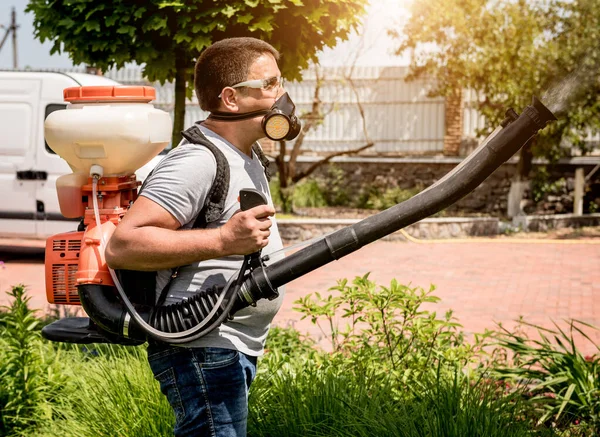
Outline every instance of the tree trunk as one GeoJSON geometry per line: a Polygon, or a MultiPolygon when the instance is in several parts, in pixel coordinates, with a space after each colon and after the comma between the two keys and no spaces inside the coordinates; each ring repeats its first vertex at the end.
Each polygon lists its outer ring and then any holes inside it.
{"type": "Polygon", "coordinates": [[[289,164],[291,163],[285,161],[286,151],[286,141],[279,141],[280,151],[276,159],[277,167],[278,165],[279,181],[279,191],[282,204],[282,211],[289,214],[293,212],[293,203],[292,201],[293,189],[290,185],[289,164]]]}
{"type": "Polygon", "coordinates": [[[172,137],[172,148],[176,147],[180,142],[182,137],[181,134],[184,128],[185,113],[186,107],[186,92],[188,71],[186,58],[179,54],[176,59],[175,91],[174,119],[172,137]]]}
{"type": "Polygon", "coordinates": [[[532,168],[532,163],[533,157],[532,148],[535,138],[524,145],[519,152],[519,159],[517,166],[516,173],[511,185],[508,197],[507,208],[507,216],[511,218],[524,214],[521,205],[522,198],[525,191],[529,186],[529,175],[532,168]]]}

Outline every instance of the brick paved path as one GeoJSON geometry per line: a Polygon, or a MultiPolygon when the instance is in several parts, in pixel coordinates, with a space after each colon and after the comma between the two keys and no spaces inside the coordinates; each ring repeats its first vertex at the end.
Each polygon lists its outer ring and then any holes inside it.
{"type": "MultiPolygon", "coordinates": [[[[442,314],[448,309],[452,309],[467,333],[483,332],[485,328],[495,328],[495,322],[502,322],[506,326],[515,326],[512,322],[522,315],[526,321],[547,327],[552,327],[552,320],[577,319],[600,326],[600,245],[580,241],[576,244],[515,243],[479,243],[474,240],[467,243],[427,243],[375,242],[345,257],[288,284],[285,302],[275,321],[279,326],[291,325],[318,338],[322,337],[321,331],[307,320],[299,322],[299,313],[292,310],[294,301],[309,292],[324,292],[340,278],[351,278],[371,271],[370,279],[381,285],[387,285],[395,277],[399,282],[429,289],[430,284],[436,284],[435,293],[442,301],[430,307],[442,314]]],[[[587,341],[578,341],[581,351],[592,354],[596,349],[587,341]]],[[[593,339],[600,344],[600,333],[594,333],[593,339]]]]}
{"type": "MultiPolygon", "coordinates": [[[[329,264],[287,285],[287,295],[282,308],[275,320],[276,324],[283,326],[291,325],[318,338],[323,334],[307,320],[300,321],[301,314],[292,310],[293,301],[310,292],[325,292],[341,278],[351,278],[371,271],[370,278],[380,285],[387,285],[392,278],[428,289],[431,283],[437,287],[434,293],[443,300],[434,306],[440,315],[450,307],[467,333],[481,332],[486,328],[493,328],[495,320],[509,325],[521,315],[529,322],[551,327],[553,321],[575,318],[600,326],[600,244],[586,244],[587,240],[569,241],[575,244],[520,242],[482,243],[474,239],[466,243],[433,243],[375,242],[344,258],[329,264]]],[[[47,307],[45,298],[42,257],[0,253],[0,288],[3,292],[12,284],[23,282],[29,286],[33,306],[39,308],[47,307]]],[[[588,342],[578,341],[581,351],[592,354],[594,350],[588,342]]],[[[2,292],[0,304],[7,303],[7,296],[2,292]]],[[[600,344],[600,335],[594,334],[594,340],[600,344]]]]}

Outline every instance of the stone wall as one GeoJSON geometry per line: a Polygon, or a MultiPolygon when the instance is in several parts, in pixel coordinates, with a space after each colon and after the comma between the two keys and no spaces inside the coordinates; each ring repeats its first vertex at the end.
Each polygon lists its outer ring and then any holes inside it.
{"type": "MultiPolygon", "coordinates": [[[[423,241],[455,239],[477,236],[484,236],[493,237],[506,232],[525,231],[539,232],[567,228],[578,228],[588,226],[600,226],[600,214],[588,214],[581,216],[575,216],[571,214],[556,214],[541,216],[519,216],[515,222],[511,223],[502,222],[498,218],[484,217],[464,217],[426,218],[401,230],[391,233],[381,239],[385,241],[423,241]]],[[[321,237],[341,229],[355,224],[360,220],[342,219],[278,219],[278,226],[280,234],[285,246],[302,242],[307,243],[312,239],[321,237]]]]}
{"type": "MultiPolygon", "coordinates": [[[[338,161],[333,164],[337,170],[343,172],[343,186],[337,188],[345,190],[349,195],[357,196],[369,189],[377,188],[380,192],[393,188],[412,189],[416,187],[426,188],[441,178],[457,165],[457,160],[446,160],[422,162],[407,160],[347,161],[338,161]]],[[[516,163],[506,163],[501,166],[487,179],[471,193],[444,211],[441,215],[445,216],[476,215],[484,215],[506,218],[507,200],[511,182],[516,170],[516,163]]],[[[576,166],[567,164],[548,167],[549,181],[565,178],[565,188],[561,193],[549,194],[537,204],[532,201],[526,202],[525,213],[532,214],[567,213],[572,212],[573,204],[573,180],[576,166]]],[[[589,210],[589,202],[596,199],[600,208],[600,171],[597,171],[588,185],[584,212],[597,212],[589,210]]],[[[325,166],[315,171],[314,176],[322,178],[329,178],[329,167],[325,166]]],[[[595,166],[591,165],[584,165],[586,175],[595,166]]],[[[297,163],[300,168],[310,163],[297,163]]],[[[525,194],[531,198],[531,191],[525,194]]],[[[533,174],[538,166],[534,165],[533,174]]]]}
{"type": "MultiPolygon", "coordinates": [[[[368,189],[377,189],[382,192],[392,188],[412,189],[416,187],[426,188],[440,179],[457,165],[456,162],[443,163],[419,162],[335,162],[335,167],[342,170],[345,174],[343,190],[358,195],[368,189]]],[[[504,216],[507,205],[507,197],[511,182],[516,166],[507,164],[502,166],[470,194],[445,210],[443,215],[479,214],[483,215],[504,216]]],[[[323,178],[328,178],[328,167],[322,167],[313,175],[323,178]]],[[[307,164],[301,162],[301,166],[307,164]]]]}
{"type": "MultiPolygon", "coordinates": [[[[525,192],[524,196],[527,200],[523,202],[523,209],[526,214],[531,215],[564,214],[572,213],[574,205],[575,174],[576,166],[560,165],[548,167],[546,173],[548,178],[537,184],[545,184],[547,190],[543,197],[537,201],[534,201],[535,169],[532,176],[534,183],[530,185],[530,189],[525,192]]],[[[587,183],[584,189],[584,195],[583,210],[584,214],[600,212],[600,171],[596,171],[587,183]]],[[[593,166],[584,166],[584,175],[587,175],[594,167],[593,166]]]]}
{"type": "MultiPolygon", "coordinates": [[[[381,239],[385,241],[404,241],[411,238],[416,238],[422,240],[460,238],[474,236],[490,236],[497,235],[499,231],[499,222],[497,218],[454,218],[430,218],[422,220],[401,230],[390,234],[381,239]]],[[[355,224],[359,220],[341,219],[277,219],[278,227],[280,235],[286,246],[326,235],[348,226],[355,224]]]]}

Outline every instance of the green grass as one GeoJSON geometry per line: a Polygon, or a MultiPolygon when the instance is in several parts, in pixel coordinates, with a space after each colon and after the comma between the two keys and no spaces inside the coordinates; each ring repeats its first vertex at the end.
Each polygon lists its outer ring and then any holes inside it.
{"type": "Polygon", "coordinates": [[[97,437],[129,436],[134,437],[151,437],[172,435],[174,417],[171,408],[162,394],[147,363],[145,347],[130,348],[111,346],[99,352],[87,353],[76,352],[69,354],[65,364],[73,385],[68,397],[64,398],[61,403],[55,406],[57,420],[47,421],[37,428],[31,430],[30,436],[97,437]]]}
{"type": "Polygon", "coordinates": [[[534,429],[527,419],[527,407],[517,394],[499,394],[496,386],[481,379],[474,381],[458,371],[424,381],[419,386],[403,387],[404,397],[397,396],[399,382],[394,379],[385,380],[373,379],[366,375],[356,375],[338,372],[335,368],[308,365],[297,368],[286,367],[257,380],[252,392],[249,425],[249,436],[308,437],[312,436],[351,437],[373,436],[384,437],[449,437],[482,436],[491,437],[550,436],[555,434],[546,428],[534,429]]]}

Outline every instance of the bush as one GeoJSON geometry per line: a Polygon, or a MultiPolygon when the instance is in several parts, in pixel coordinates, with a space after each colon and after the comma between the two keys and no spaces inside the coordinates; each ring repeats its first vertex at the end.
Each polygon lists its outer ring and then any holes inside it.
{"type": "Polygon", "coordinates": [[[402,202],[407,200],[417,194],[422,190],[422,187],[414,187],[409,189],[405,189],[398,187],[394,187],[383,190],[376,188],[369,190],[366,196],[363,207],[368,209],[385,210],[402,202]]]}
{"type": "MultiPolygon", "coordinates": [[[[578,356],[571,336],[559,330],[556,337],[568,345],[562,350],[547,346],[546,338],[532,348],[514,334],[506,334],[502,347],[513,347],[518,370],[496,369],[503,378],[536,383],[540,390],[528,403],[521,384],[501,384],[478,367],[489,333],[472,346],[466,343],[450,311],[441,318],[421,306],[440,300],[429,291],[392,282],[386,287],[376,285],[365,275],[352,281],[342,280],[330,290],[336,295],[309,297],[296,301],[297,308],[317,323],[329,326],[333,353],[317,349],[312,341],[292,329],[273,328],[268,336],[265,356],[261,358],[257,377],[250,391],[249,436],[519,436],[554,435],[542,420],[532,419],[532,410],[554,408],[554,412],[570,418],[563,436],[578,437],[597,435],[597,358],[578,356]],[[562,398],[553,405],[538,397],[550,390],[562,398]],[[586,424],[575,425],[574,416],[586,424]]],[[[93,436],[171,436],[174,422],[173,413],[152,375],[144,348],[107,345],[80,348],[60,346],[60,369],[55,344],[41,342],[37,319],[28,308],[23,286],[12,289],[13,303],[3,315],[0,357],[4,366],[1,372],[2,435],[82,437],[93,436]]]]}
{"type": "Polygon", "coordinates": [[[39,321],[35,316],[35,312],[28,307],[29,298],[25,296],[25,287],[17,284],[7,294],[13,299],[11,305],[2,307],[2,325],[0,329],[0,361],[2,365],[0,372],[0,435],[7,435],[18,432],[32,426],[40,420],[46,420],[52,417],[52,404],[56,402],[66,381],[60,372],[58,352],[43,344],[38,326],[39,321]]]}
{"type": "Polygon", "coordinates": [[[302,208],[307,207],[323,207],[328,205],[322,190],[317,181],[313,179],[308,179],[301,182],[294,186],[293,193],[293,203],[294,207],[302,208]]]}
{"type": "MultiPolygon", "coordinates": [[[[482,356],[482,348],[490,334],[484,334],[474,347],[465,343],[451,312],[440,319],[434,313],[421,308],[424,303],[436,303],[439,299],[421,288],[401,285],[394,280],[389,287],[378,286],[365,275],[352,281],[340,280],[329,296],[308,296],[295,302],[296,308],[322,328],[323,333],[329,336],[332,352],[316,351],[300,337],[288,331],[273,336],[281,351],[291,352],[292,359],[268,360],[269,367],[261,370],[251,390],[249,436],[513,436],[554,435],[550,429],[533,426],[527,404],[523,402],[520,390],[508,391],[506,387],[469,365],[482,356]],[[309,353],[294,354],[298,349],[309,353]]],[[[266,361],[272,349],[268,346],[266,361]]]]}
{"type": "Polygon", "coordinates": [[[341,360],[350,372],[360,373],[374,368],[383,377],[392,376],[405,384],[417,380],[440,364],[464,366],[470,363],[475,356],[475,349],[464,341],[460,326],[453,317],[452,311],[448,311],[443,318],[438,318],[436,313],[422,308],[423,304],[439,302],[439,298],[433,295],[434,286],[427,291],[421,288],[402,285],[393,279],[389,287],[379,286],[369,280],[368,275],[357,277],[350,283],[345,279],[338,281],[338,285],[330,289],[333,293],[324,298],[318,293],[297,300],[295,309],[303,313],[303,318],[310,318],[329,338],[333,352],[332,359],[341,360]]]}
{"type": "Polygon", "coordinates": [[[347,175],[343,170],[334,164],[328,164],[326,177],[318,179],[318,181],[328,206],[338,206],[355,207],[358,205],[356,195],[351,193],[350,189],[348,186],[347,175]]]}
{"type": "Polygon", "coordinates": [[[535,172],[531,181],[531,196],[535,203],[542,201],[549,195],[561,195],[567,193],[567,184],[564,177],[553,181],[551,180],[550,174],[545,166],[540,166],[535,172]]]}

